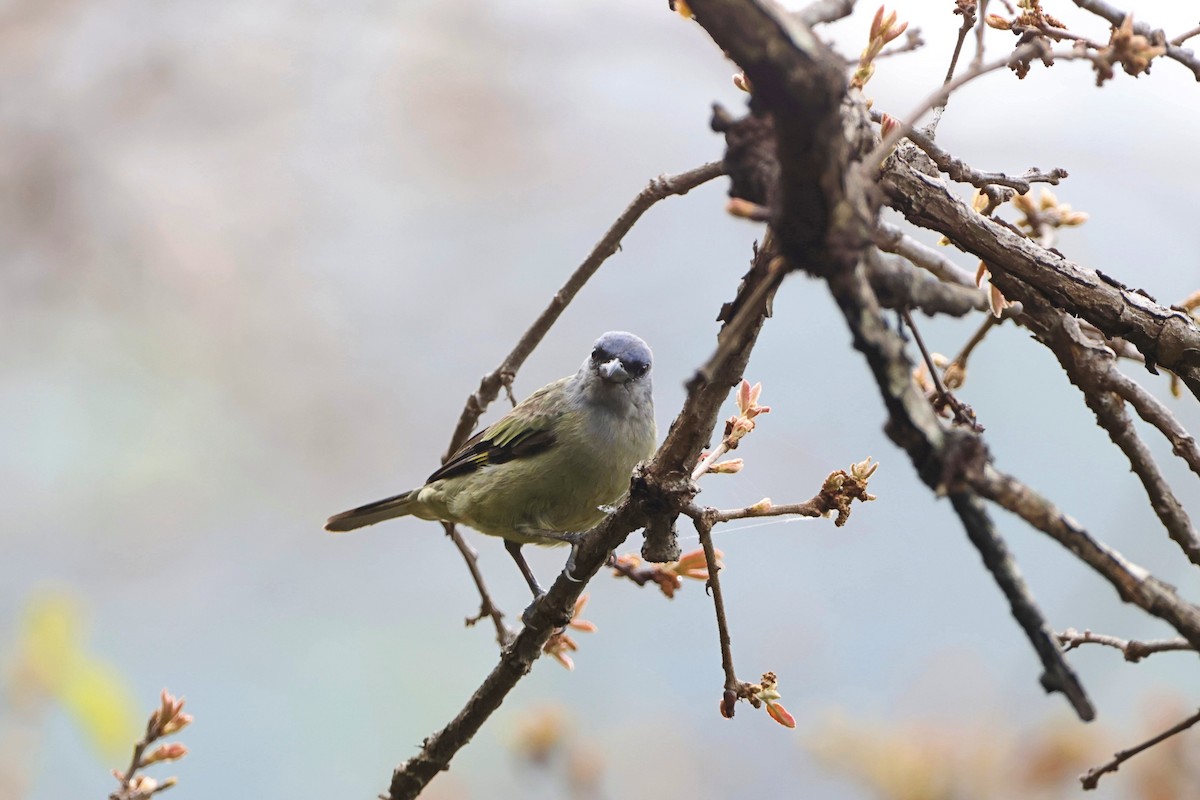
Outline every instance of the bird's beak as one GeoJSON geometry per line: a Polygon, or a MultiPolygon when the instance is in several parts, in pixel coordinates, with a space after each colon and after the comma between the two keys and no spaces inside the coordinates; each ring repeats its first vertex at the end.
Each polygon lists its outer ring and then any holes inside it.
{"type": "Polygon", "coordinates": [[[615,383],[624,383],[629,381],[631,377],[621,363],[619,359],[615,358],[598,366],[599,373],[604,380],[615,383]]]}

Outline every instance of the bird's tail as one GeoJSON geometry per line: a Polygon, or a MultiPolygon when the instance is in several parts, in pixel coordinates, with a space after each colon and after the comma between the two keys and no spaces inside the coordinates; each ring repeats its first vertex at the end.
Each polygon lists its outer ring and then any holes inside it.
{"type": "Polygon", "coordinates": [[[324,529],[333,532],[345,532],[387,520],[412,513],[411,505],[417,492],[413,490],[337,514],[328,519],[324,529]]]}

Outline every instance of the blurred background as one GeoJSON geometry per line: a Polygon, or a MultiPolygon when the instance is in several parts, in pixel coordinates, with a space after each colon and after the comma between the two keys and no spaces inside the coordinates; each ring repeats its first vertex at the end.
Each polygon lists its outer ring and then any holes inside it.
{"type": "MultiPolygon", "coordinates": [[[[321,531],[328,514],[418,485],[439,462],[463,403],[647,179],[721,157],[722,141],[707,130],[711,102],[743,108],[730,65],[700,28],[655,3],[306,2],[10,0],[0,3],[0,443],[0,661],[0,798],[104,797],[163,686],[187,697],[189,757],[152,773],[182,778],[171,797],[374,797],[422,739],[453,716],[497,659],[490,626],[462,627],[479,602],[460,557],[436,525],[407,519],[339,538],[321,531]]],[[[730,524],[719,533],[736,666],[744,679],[772,669],[799,728],[790,732],[744,704],[732,722],[718,716],[722,677],[710,600],[693,581],[674,598],[601,575],[593,585],[574,673],[542,660],[427,796],[727,798],[795,794],[832,799],[1073,797],[1078,772],[1185,715],[1200,699],[1194,654],[1166,654],[1128,665],[1115,650],[1085,648],[1071,656],[1100,713],[1087,727],[1038,687],[1039,664],[948,505],[934,498],[882,432],[883,404],[823,287],[798,275],[784,284],[748,372],[773,410],[739,451],[745,471],[704,480],[703,501],[720,507],[808,499],[829,472],[871,455],[883,464],[845,529],[820,521],[730,524]]],[[[1195,225],[1197,82],[1183,66],[1163,59],[1137,81],[1122,74],[1099,90],[1084,63],[989,75],[954,97],[938,132],[943,146],[982,170],[1069,169],[1056,195],[1092,219],[1061,237],[1062,252],[1173,304],[1200,287],[1200,229],[1195,225]]],[[[712,350],[719,305],[731,297],[761,227],[725,215],[723,180],[652,208],[516,377],[519,397],[575,369],[601,331],[631,329],[654,346],[658,424],[664,432],[683,400],[683,382],[712,350]]],[[[999,465],[1047,494],[1104,540],[1196,600],[1200,583],[1154,517],[1136,480],[1046,350],[1005,324],[976,351],[962,398],[976,409],[999,465]]],[[[1001,526],[1052,625],[1143,638],[1170,635],[1045,537],[1001,514],[1001,526]]],[[[878,108],[903,117],[942,80],[959,22],[949,0],[898,9],[929,43],[917,52],[882,61],[866,92],[878,108]]],[[[1191,797],[1200,767],[1200,732],[1193,731],[1103,779],[1097,797],[1191,797]]],[[[529,598],[500,541],[470,534],[498,602],[514,620],[529,598]]],[[[1138,16],[1176,35],[1199,21],[1186,3],[1138,0],[1138,16]]],[[[863,2],[855,16],[822,30],[849,58],[861,51],[875,6],[863,2]]],[[[1147,437],[1187,507],[1200,498],[1195,480],[1158,437],[1147,437]]],[[[925,322],[931,349],[955,354],[978,320],[925,322]]],[[[1045,2],[1071,29],[1106,41],[1106,26],[1063,0],[1045,2]]],[[[1170,399],[1165,379],[1131,368],[1196,432],[1200,419],[1194,399],[1170,399]]],[[[561,568],[563,552],[531,556],[544,582],[561,568]]],[[[989,30],[989,53],[1000,55],[1012,35],[989,30]]]]}

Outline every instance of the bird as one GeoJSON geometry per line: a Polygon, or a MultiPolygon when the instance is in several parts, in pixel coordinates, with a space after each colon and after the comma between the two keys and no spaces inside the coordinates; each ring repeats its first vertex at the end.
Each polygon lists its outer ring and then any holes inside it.
{"type": "Polygon", "coordinates": [[[581,534],[602,520],[628,490],[633,467],[653,454],[657,437],[651,382],[652,352],[644,340],[629,332],[611,331],[600,336],[577,372],[542,387],[517,405],[501,419],[472,436],[418,488],[331,516],[324,527],[330,532],[344,532],[403,516],[463,524],[485,534],[501,537],[536,599],[544,593],[520,550],[524,544],[572,545],[566,569],[569,575],[581,534]]]}

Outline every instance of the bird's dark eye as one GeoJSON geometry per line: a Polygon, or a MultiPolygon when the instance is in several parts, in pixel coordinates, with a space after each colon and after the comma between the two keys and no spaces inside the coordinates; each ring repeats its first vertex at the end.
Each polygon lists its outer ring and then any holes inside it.
{"type": "Polygon", "coordinates": [[[592,351],[591,358],[594,363],[604,363],[610,360],[611,356],[602,348],[597,347],[592,351]]]}
{"type": "Polygon", "coordinates": [[[627,365],[627,372],[636,378],[638,378],[645,374],[649,367],[649,364],[642,362],[632,362],[627,365]]]}

